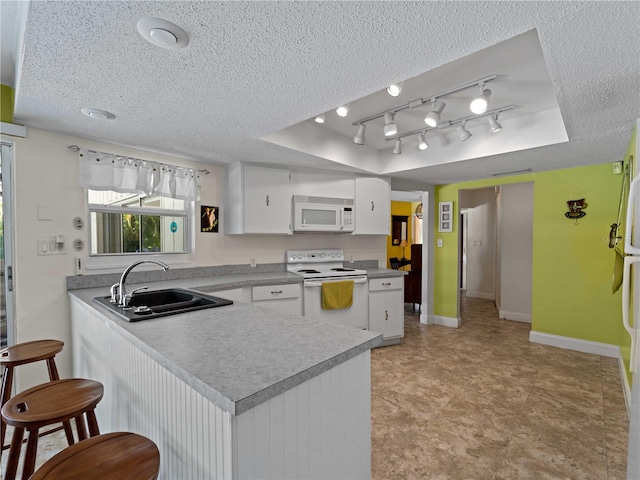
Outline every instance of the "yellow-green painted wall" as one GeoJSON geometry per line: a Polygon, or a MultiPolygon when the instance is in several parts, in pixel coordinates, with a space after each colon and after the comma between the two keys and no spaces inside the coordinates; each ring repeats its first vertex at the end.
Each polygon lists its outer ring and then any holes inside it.
{"type": "Polygon", "coordinates": [[[534,182],[534,201],[532,305],[532,330],[587,340],[620,345],[624,342],[625,333],[621,321],[621,299],[619,290],[614,296],[611,292],[614,252],[608,248],[608,236],[610,225],[616,221],[622,175],[613,175],[611,163],[504,178],[454,184],[436,187],[434,207],[434,237],[443,241],[443,247],[434,246],[434,315],[457,318],[458,222],[458,192],[462,189],[471,189],[530,181],[534,182]],[[452,233],[439,233],[437,229],[437,204],[443,201],[453,201],[455,215],[452,233]],[[568,211],[567,200],[584,198],[588,204],[585,217],[579,220],[577,225],[563,214],[568,211]]]}
{"type": "Polygon", "coordinates": [[[0,118],[2,122],[13,123],[14,99],[13,93],[13,89],[7,85],[1,84],[0,87],[0,118]]]}

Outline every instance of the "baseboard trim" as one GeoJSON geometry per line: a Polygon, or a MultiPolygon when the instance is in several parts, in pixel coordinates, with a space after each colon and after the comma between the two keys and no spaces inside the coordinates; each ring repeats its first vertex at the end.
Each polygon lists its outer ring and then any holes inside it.
{"type": "Polygon", "coordinates": [[[481,292],[467,291],[466,294],[467,297],[484,299],[491,300],[495,300],[495,295],[490,293],[481,292]]]}
{"type": "Polygon", "coordinates": [[[619,358],[619,346],[615,345],[562,336],[534,331],[531,331],[529,341],[533,343],[537,343],[576,351],[604,356],[614,358],[619,358]]]}
{"type": "Polygon", "coordinates": [[[624,394],[627,413],[628,418],[630,418],[631,398],[631,387],[629,383],[623,358],[621,348],[618,348],[618,363],[621,380],[624,394]]]}
{"type": "Polygon", "coordinates": [[[532,323],[531,314],[526,314],[522,313],[505,311],[499,310],[499,317],[503,319],[527,323],[532,323]]]}
{"type": "Polygon", "coordinates": [[[461,324],[461,319],[459,318],[439,316],[440,315],[434,315],[429,323],[453,328],[459,328],[461,324]]]}

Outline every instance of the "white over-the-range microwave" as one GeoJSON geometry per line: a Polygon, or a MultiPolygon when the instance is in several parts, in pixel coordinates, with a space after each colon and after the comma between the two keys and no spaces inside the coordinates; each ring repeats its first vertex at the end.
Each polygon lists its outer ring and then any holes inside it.
{"type": "Polygon", "coordinates": [[[354,229],[354,199],[321,197],[298,195],[293,195],[293,230],[295,233],[306,232],[319,232],[352,233],[354,229]]]}

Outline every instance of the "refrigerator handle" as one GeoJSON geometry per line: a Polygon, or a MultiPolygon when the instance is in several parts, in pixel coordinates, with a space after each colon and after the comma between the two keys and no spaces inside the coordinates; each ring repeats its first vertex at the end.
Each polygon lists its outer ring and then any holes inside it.
{"type": "MultiPolygon", "coordinates": [[[[637,190],[640,183],[640,176],[637,176],[630,184],[626,215],[625,228],[624,250],[626,254],[636,255],[640,255],[640,248],[635,246],[632,235],[633,234],[632,229],[634,222],[634,218],[637,200],[637,190]]],[[[640,226],[636,226],[636,230],[640,230],[640,226]]]]}
{"type": "MultiPolygon", "coordinates": [[[[631,372],[635,372],[635,350],[636,352],[635,344],[637,340],[637,329],[632,327],[630,323],[629,303],[630,299],[630,286],[631,265],[635,263],[640,263],[640,257],[632,257],[628,256],[624,258],[624,264],[622,288],[622,309],[623,325],[625,329],[629,334],[631,338],[630,367],[631,372]]],[[[635,324],[639,319],[634,319],[635,324]]],[[[634,299],[634,301],[638,301],[638,299],[634,299]]]]}

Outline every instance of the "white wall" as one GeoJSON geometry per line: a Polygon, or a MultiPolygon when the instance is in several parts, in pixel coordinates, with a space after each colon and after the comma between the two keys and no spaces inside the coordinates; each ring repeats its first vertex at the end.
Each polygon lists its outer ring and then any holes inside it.
{"type": "Polygon", "coordinates": [[[495,300],[495,280],[494,273],[496,198],[495,189],[491,187],[460,192],[460,208],[467,208],[467,247],[466,254],[467,276],[466,282],[467,296],[495,300]]]}
{"type": "Polygon", "coordinates": [[[501,261],[500,283],[501,287],[500,318],[527,322],[531,323],[532,283],[532,249],[533,227],[533,182],[524,183],[501,186],[501,227],[500,236],[501,261]]]}
{"type": "MultiPolygon", "coordinates": [[[[186,159],[29,128],[25,140],[15,139],[14,191],[15,195],[15,282],[16,342],[47,338],[61,339],[67,345],[56,360],[62,377],[71,376],[69,301],[66,292],[66,276],[75,274],[73,261],[75,257],[87,255],[87,246],[79,256],[71,246],[73,239],[82,238],[88,246],[89,236],[88,229],[76,230],[71,221],[76,216],[87,218],[83,189],[77,186],[77,154],[66,147],[74,144],[91,149],[151,160],[198,168],[206,168],[212,173],[201,177],[201,201],[196,204],[196,212],[202,204],[222,207],[224,183],[223,167],[209,164],[200,164],[186,159]],[[57,234],[65,235],[67,255],[37,256],[36,240],[57,234]],[[52,221],[37,220],[38,204],[50,205],[52,212],[52,221]]],[[[382,236],[363,236],[316,234],[283,236],[249,235],[229,235],[195,232],[195,253],[189,266],[248,264],[253,256],[258,263],[283,263],[286,249],[322,248],[343,248],[348,259],[353,256],[354,260],[377,259],[380,265],[386,264],[386,238],[382,236]]],[[[18,368],[16,383],[17,389],[22,390],[47,379],[45,365],[29,365],[18,368]]],[[[96,273],[118,271],[131,262],[122,260],[114,268],[90,271],[96,273]]],[[[220,227],[224,230],[224,217],[220,227]]]]}

